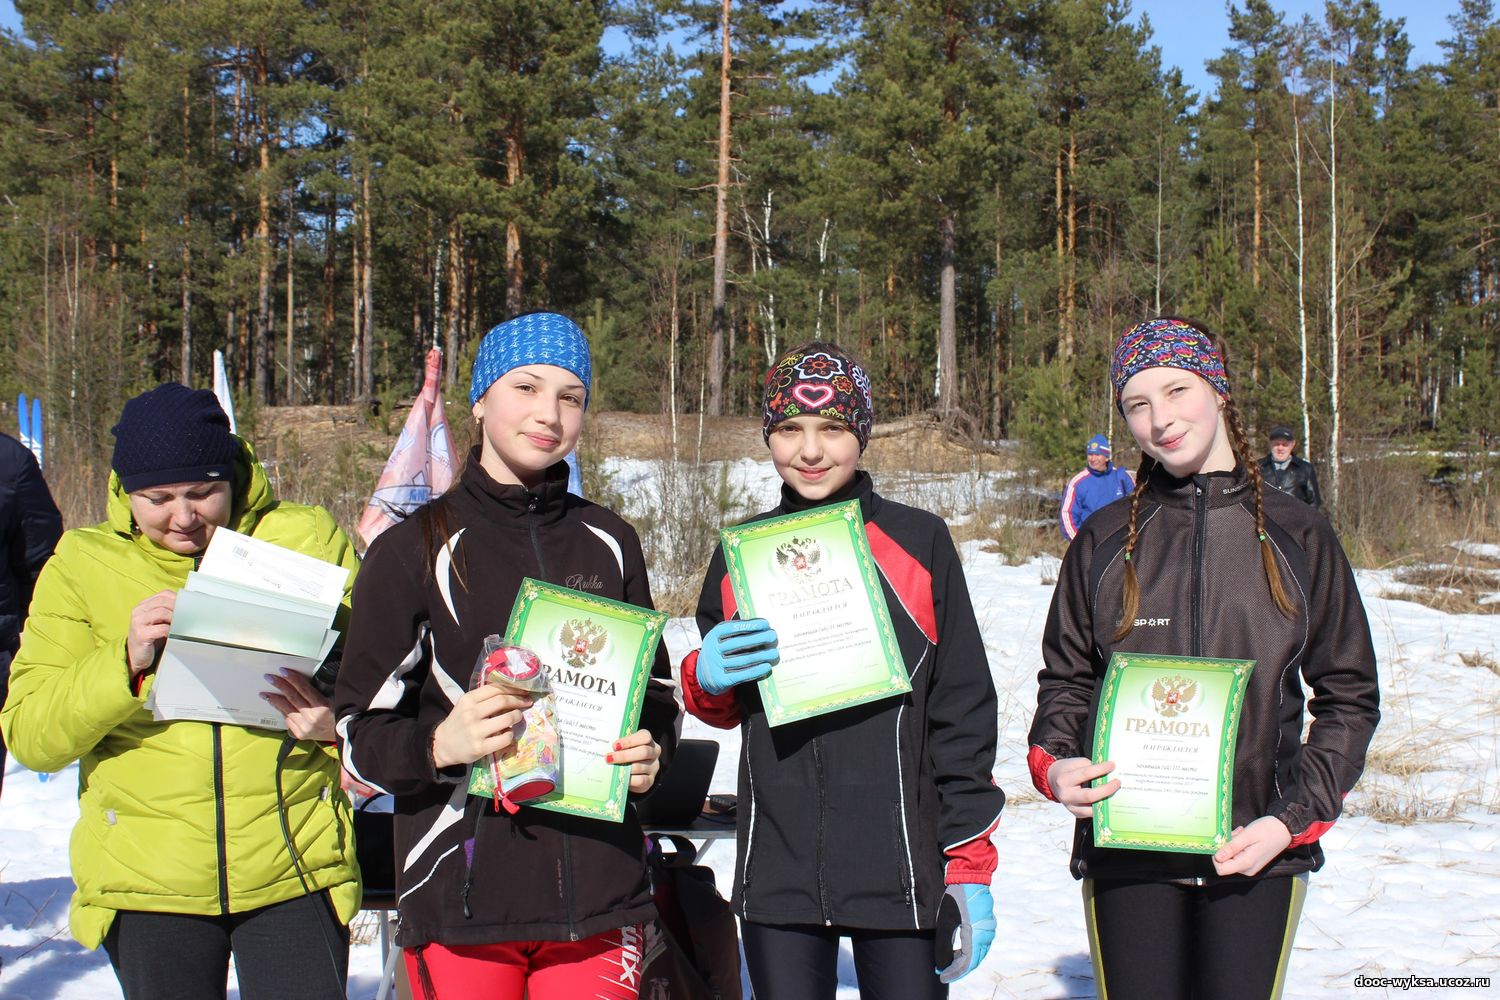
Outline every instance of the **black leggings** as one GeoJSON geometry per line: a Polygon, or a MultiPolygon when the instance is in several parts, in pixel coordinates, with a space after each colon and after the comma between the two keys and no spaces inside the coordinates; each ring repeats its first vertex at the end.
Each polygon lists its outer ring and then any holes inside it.
{"type": "Polygon", "coordinates": [[[221,917],[122,910],[117,914],[103,943],[127,1000],[209,1000],[226,997],[229,956],[233,952],[241,1000],[342,1000],[345,994],[349,938],[347,928],[337,920],[325,891],[246,912],[221,917]]]}
{"type": "Polygon", "coordinates": [[[1083,887],[1086,920],[1099,1000],[1275,1000],[1281,996],[1287,963],[1306,891],[1306,876],[1237,880],[1205,886],[1126,880],[1084,880],[1083,887]]]}
{"type": "Polygon", "coordinates": [[[837,990],[837,967],[840,937],[850,937],[861,1000],[942,1000],[948,996],[947,986],[939,982],[935,969],[934,934],[930,931],[883,931],[817,926],[776,926],[742,922],[741,931],[750,980],[755,1000],[833,1000],[837,990]]]}

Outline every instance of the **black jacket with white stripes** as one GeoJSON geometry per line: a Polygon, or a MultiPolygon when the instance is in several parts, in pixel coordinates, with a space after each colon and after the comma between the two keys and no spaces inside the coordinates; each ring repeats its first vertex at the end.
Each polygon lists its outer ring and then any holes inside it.
{"type": "MultiPolygon", "coordinates": [[[[774,727],[769,726],[756,684],[743,684],[715,697],[696,683],[696,651],[683,662],[683,693],[689,711],[721,729],[739,725],[742,737],[739,777],[738,844],[734,905],[744,920],[775,925],[812,924],[883,930],[931,930],[947,883],[989,883],[997,862],[991,840],[1006,797],[991,779],[997,739],[997,697],[957,551],[941,517],[878,496],[867,473],[859,472],[845,489],[813,505],[785,487],[780,505],[750,521],[858,498],[896,638],[913,690],[909,693],[774,727]]],[[[711,559],[696,618],[702,634],[736,612],[721,547],[711,559]]],[[[838,671],[841,658],[834,652],[826,668],[838,671]]]]}
{"type": "MultiPolygon", "coordinates": [[[[493,943],[514,940],[577,940],[654,917],[641,829],[631,806],[621,824],[575,817],[524,806],[513,817],[465,791],[468,767],[435,771],[430,750],[434,731],[468,687],[485,636],[503,633],[524,576],[650,609],[652,602],[638,536],[632,527],[609,510],[566,493],[567,466],[558,464],[535,491],[495,482],[471,455],[458,487],[383,533],[369,549],[356,584],[350,628],[335,697],[345,765],[355,777],[396,795],[395,835],[400,945],[493,943]]],[[[676,708],[668,685],[670,670],[664,643],[658,650],[640,722],[670,754],[676,708]]]]}
{"type": "MultiPolygon", "coordinates": [[[[1319,511],[1274,489],[1263,489],[1264,525],[1282,582],[1297,612],[1289,618],[1275,606],[1266,578],[1254,521],[1252,488],[1243,470],[1175,479],[1158,467],[1151,473],[1138,512],[1138,541],[1131,558],[1139,578],[1139,603],[1134,629],[1118,642],[1112,638],[1121,616],[1130,499],[1119,500],[1089,518],[1063,559],[1044,635],[1037,708],[1029,736],[1033,783],[1050,798],[1045,772],[1056,759],[1091,755],[1101,681],[1114,651],[1254,660],[1239,725],[1233,768],[1232,827],[1244,826],[1263,816],[1277,816],[1293,835],[1291,845],[1259,874],[1268,877],[1317,870],[1324,860],[1317,840],[1331,827],[1362,770],[1368,746],[1379,719],[1377,668],[1368,623],[1352,571],[1331,525],[1319,511]],[[1304,735],[1305,714],[1314,720],[1304,735]]],[[[1218,880],[1210,855],[1095,847],[1091,819],[1077,822],[1071,867],[1076,877],[1178,880],[1218,880]]]]}

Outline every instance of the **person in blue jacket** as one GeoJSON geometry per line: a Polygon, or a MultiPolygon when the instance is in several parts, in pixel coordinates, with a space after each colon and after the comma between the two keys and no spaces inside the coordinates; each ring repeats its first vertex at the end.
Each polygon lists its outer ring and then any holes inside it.
{"type": "Polygon", "coordinates": [[[1134,481],[1129,471],[1112,465],[1110,441],[1101,433],[1090,437],[1085,448],[1087,467],[1070,478],[1061,503],[1059,521],[1064,540],[1071,541],[1090,515],[1118,499],[1129,495],[1134,488],[1134,481]]]}

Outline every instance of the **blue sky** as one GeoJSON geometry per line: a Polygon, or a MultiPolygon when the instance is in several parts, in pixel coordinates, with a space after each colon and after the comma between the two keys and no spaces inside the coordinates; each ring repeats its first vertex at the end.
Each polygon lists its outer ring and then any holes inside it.
{"type": "MultiPolygon", "coordinates": [[[[1153,41],[1162,48],[1164,64],[1182,67],[1186,82],[1202,94],[1208,91],[1210,80],[1203,64],[1218,55],[1227,45],[1228,20],[1223,3],[1218,0],[1134,0],[1132,7],[1137,16],[1142,13],[1149,15],[1153,29],[1153,41]]],[[[1439,61],[1443,54],[1437,43],[1451,33],[1447,18],[1458,11],[1460,0],[1385,0],[1380,8],[1388,18],[1405,18],[1406,32],[1413,45],[1412,64],[1439,61]]],[[[1294,23],[1307,13],[1318,19],[1323,8],[1323,0],[1273,0],[1274,5],[1283,11],[1287,22],[1294,23]]],[[[20,21],[11,0],[0,0],[0,27],[19,31],[20,21]]]]}

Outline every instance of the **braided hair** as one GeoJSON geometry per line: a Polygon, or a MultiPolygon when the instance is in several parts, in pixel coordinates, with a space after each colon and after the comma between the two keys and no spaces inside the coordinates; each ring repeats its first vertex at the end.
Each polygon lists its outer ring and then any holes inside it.
{"type": "MultiPolygon", "coordinates": [[[[1272,598],[1279,611],[1287,617],[1295,616],[1296,611],[1277,568],[1275,553],[1266,531],[1263,501],[1263,483],[1258,464],[1252,456],[1242,417],[1231,394],[1214,385],[1223,400],[1223,415],[1230,445],[1238,463],[1245,469],[1252,488],[1254,525],[1258,537],[1263,566],[1272,598]]],[[[1132,632],[1139,607],[1139,585],[1134,557],[1139,537],[1139,512],[1149,476],[1158,463],[1143,452],[1130,500],[1130,510],[1124,552],[1124,577],[1121,620],[1111,639],[1118,643],[1132,632]]],[[[1200,323],[1175,317],[1162,318],[1194,328],[1212,341],[1212,337],[1200,323]]],[[[1222,345],[1215,344],[1225,368],[1222,378],[1227,388],[1227,360],[1222,345]]]]}

